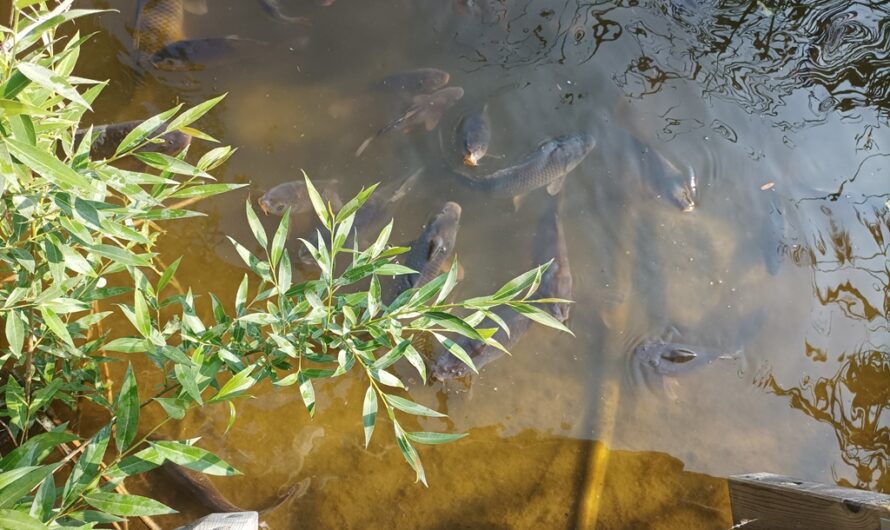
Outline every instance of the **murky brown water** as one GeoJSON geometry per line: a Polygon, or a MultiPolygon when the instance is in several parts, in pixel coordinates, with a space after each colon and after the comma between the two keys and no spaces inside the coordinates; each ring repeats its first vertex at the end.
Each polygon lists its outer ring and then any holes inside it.
{"type": "MultiPolygon", "coordinates": [[[[410,388],[412,398],[449,413],[449,420],[422,419],[424,429],[470,432],[460,443],[421,449],[431,488],[416,485],[383,424],[367,452],[362,447],[360,413],[365,386],[358,374],[318,386],[317,418],[310,422],[296,390],[261,388],[257,399],[241,401],[236,426],[225,435],[226,409],[209,407],[166,431],[171,436],[203,436],[205,444],[246,473],[244,477],[214,480],[231,501],[259,508],[288,486],[299,483],[301,496],[265,518],[272,528],[573,528],[727,528],[731,525],[725,479],[732,473],[767,471],[889,492],[890,423],[882,413],[890,398],[890,289],[888,195],[890,11],[864,2],[808,2],[797,7],[774,2],[481,0],[465,15],[447,0],[338,1],[331,7],[281,0],[285,12],[312,18],[308,46],[299,48],[305,30],[269,20],[253,1],[211,0],[207,15],[187,17],[186,34],[194,37],[236,34],[270,43],[240,63],[188,74],[160,73],[137,82],[126,64],[132,6],[93,21],[101,32],[86,53],[84,75],[114,81],[101,100],[96,123],[144,117],[182,101],[193,104],[225,91],[230,95],[201,125],[240,152],[217,174],[225,182],[250,182],[253,196],[306,170],[313,178],[340,178],[350,193],[369,183],[397,179],[424,165],[423,181],[398,211],[395,241],[410,241],[426,217],[446,200],[460,201],[464,212],[457,250],[468,274],[459,294],[469,296],[491,290],[530,266],[530,245],[542,204],[533,197],[515,214],[510,203],[472,194],[442,170],[436,134],[391,134],[378,139],[360,159],[352,156],[360,142],[394,115],[369,93],[369,84],[394,71],[427,66],[445,69],[466,92],[463,104],[480,103],[504,86],[517,85],[489,100],[494,138],[484,169],[501,168],[552,135],[595,130],[599,147],[567,180],[564,220],[575,283],[572,338],[535,326],[509,357],[492,364],[468,385],[455,384],[410,388]],[[670,324],[683,330],[682,342],[717,348],[744,348],[740,360],[719,360],[678,380],[669,393],[631,377],[631,351],[641,340],[658,337],[670,324]],[[699,191],[696,211],[686,214],[641,186],[626,128],[679,164],[695,168],[699,191]]],[[[179,281],[231,301],[245,269],[224,236],[253,241],[243,215],[244,192],[200,203],[207,218],[169,225],[162,249],[168,262],[184,254],[179,281]]],[[[154,488],[192,519],[201,513],[159,481],[154,488]]],[[[457,108],[440,126],[447,136],[459,113],[457,108]]]]}

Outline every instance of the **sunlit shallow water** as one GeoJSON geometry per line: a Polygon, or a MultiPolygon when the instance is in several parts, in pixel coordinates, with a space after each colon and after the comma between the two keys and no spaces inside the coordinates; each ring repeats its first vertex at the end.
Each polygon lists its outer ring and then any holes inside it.
{"type": "MultiPolygon", "coordinates": [[[[431,488],[413,484],[411,472],[382,423],[368,451],[363,448],[360,418],[365,382],[357,375],[318,385],[317,419],[310,421],[296,389],[260,388],[258,398],[241,402],[233,431],[224,435],[228,409],[208,407],[166,431],[172,437],[203,436],[204,443],[246,474],[214,482],[237,505],[259,508],[292,485],[298,485],[298,498],[265,517],[272,528],[471,527],[501,528],[593,526],[600,528],[728,528],[731,524],[725,477],[735,473],[766,471],[890,492],[886,466],[890,423],[882,413],[890,384],[890,267],[888,91],[890,12],[852,2],[816,2],[804,10],[759,2],[668,1],[628,2],[492,1],[467,10],[449,1],[339,2],[323,9],[308,2],[279,2],[288,13],[312,18],[311,29],[271,21],[254,2],[212,0],[207,15],[186,17],[185,35],[195,37],[235,34],[269,43],[238,62],[197,72],[133,74],[129,49],[132,6],[100,17],[81,30],[100,30],[82,62],[84,75],[113,81],[97,106],[96,124],[145,117],[182,101],[192,104],[228,91],[225,102],[202,121],[202,128],[240,151],[217,175],[224,182],[250,182],[249,192],[233,193],[198,204],[202,219],[169,224],[162,248],[168,262],[185,255],[178,279],[199,293],[212,291],[231,301],[245,269],[225,236],[252,242],[243,211],[244,200],[301,175],[340,179],[346,196],[373,182],[397,180],[422,167],[422,179],[396,212],[395,242],[409,242],[429,215],[450,199],[464,207],[456,251],[467,273],[457,295],[467,297],[488,292],[531,266],[531,243],[544,202],[533,194],[517,212],[509,200],[478,195],[444,171],[437,132],[391,133],[376,140],[360,159],[352,155],[360,143],[399,112],[369,89],[383,76],[416,67],[444,68],[466,96],[440,123],[444,146],[451,150],[451,131],[463,109],[488,101],[493,129],[492,158],[483,159],[481,173],[509,165],[547,137],[593,130],[599,145],[565,182],[563,219],[574,278],[573,338],[535,326],[513,350],[470,381],[410,387],[412,398],[449,414],[447,420],[421,419],[422,429],[469,432],[464,441],[421,450],[431,488]],[[665,384],[634,376],[632,349],[643,341],[659,338],[673,326],[681,343],[743,353],[736,359],[720,359],[665,384]],[[645,186],[631,134],[678,165],[694,169],[698,189],[696,210],[685,214],[645,186]],[[613,450],[605,460],[595,458],[599,442],[613,450]]],[[[202,514],[158,478],[144,485],[184,512],[182,522],[202,514]]],[[[145,365],[146,380],[158,377],[145,365]]]]}

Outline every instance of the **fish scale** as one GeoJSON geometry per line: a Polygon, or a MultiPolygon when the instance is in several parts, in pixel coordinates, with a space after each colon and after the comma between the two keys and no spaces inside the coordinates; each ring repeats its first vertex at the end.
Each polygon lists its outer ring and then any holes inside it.
{"type": "Polygon", "coordinates": [[[186,39],[183,29],[184,23],[184,5],[182,0],[148,0],[137,17],[136,34],[137,48],[148,54],[154,53],[169,43],[186,39]]]}

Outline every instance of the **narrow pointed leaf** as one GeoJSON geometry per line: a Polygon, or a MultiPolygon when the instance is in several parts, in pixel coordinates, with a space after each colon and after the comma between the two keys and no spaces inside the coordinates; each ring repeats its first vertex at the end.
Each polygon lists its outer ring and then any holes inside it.
{"type": "Polygon", "coordinates": [[[432,417],[447,417],[446,415],[407,399],[393,395],[386,395],[387,402],[392,406],[404,412],[414,415],[432,417]]]}
{"type": "Polygon", "coordinates": [[[377,395],[374,390],[373,385],[369,385],[364,398],[363,409],[363,425],[365,440],[365,448],[368,448],[375,427],[378,408],[377,399],[377,395]]]}
{"type": "Polygon", "coordinates": [[[131,365],[128,366],[115,407],[115,442],[119,452],[124,452],[136,437],[139,419],[140,405],[137,383],[131,365]]]}

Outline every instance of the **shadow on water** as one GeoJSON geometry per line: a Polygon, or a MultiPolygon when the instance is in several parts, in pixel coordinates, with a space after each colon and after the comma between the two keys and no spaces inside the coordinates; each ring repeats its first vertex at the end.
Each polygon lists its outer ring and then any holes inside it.
{"type": "MultiPolygon", "coordinates": [[[[216,482],[225,495],[243,506],[260,506],[287,485],[306,484],[299,499],[271,515],[272,527],[572,527],[577,520],[593,439],[612,447],[597,528],[729,528],[727,474],[768,471],[886,491],[888,354],[883,346],[890,343],[890,216],[886,149],[890,148],[890,10],[885,2],[736,0],[398,0],[374,3],[341,0],[325,8],[281,0],[287,13],[313,19],[304,48],[293,28],[265,17],[254,1],[213,0],[206,16],[186,15],[184,33],[192,38],[232,34],[269,43],[245,61],[200,71],[132,73],[132,5],[85,22],[81,32],[100,30],[84,53],[83,76],[113,81],[97,107],[96,123],[137,119],[182,102],[193,104],[226,91],[230,96],[201,122],[201,129],[240,149],[217,175],[223,182],[249,182],[251,198],[307,171],[314,179],[338,179],[342,198],[373,182],[394,183],[423,167],[418,183],[397,209],[393,241],[411,241],[432,212],[451,199],[463,207],[456,251],[467,273],[456,294],[466,298],[490,291],[531,266],[531,247],[543,202],[533,196],[516,212],[506,200],[469,191],[444,170],[436,132],[389,133],[377,139],[359,159],[355,148],[405,109],[380,99],[370,87],[387,75],[419,67],[443,68],[466,95],[438,127],[449,140],[461,110],[488,102],[492,129],[491,147],[477,174],[511,165],[547,137],[595,130],[599,145],[565,181],[563,226],[574,278],[573,339],[536,326],[504,357],[461,386],[412,386],[411,398],[449,413],[448,420],[423,419],[418,429],[470,432],[461,442],[422,450],[432,488],[415,487],[394,443],[379,434],[368,451],[361,447],[360,407],[365,382],[350,377],[316,386],[318,419],[311,424],[297,394],[261,386],[257,398],[240,404],[237,423],[225,437],[226,410],[210,409],[191,415],[165,435],[183,437],[197,434],[246,475],[216,482]],[[661,336],[670,326],[684,331],[677,340],[692,347],[743,351],[741,358],[692,363],[666,394],[625,379],[635,346],[661,336]],[[683,213],[660,178],[667,175],[694,191],[695,211],[683,213]]],[[[228,194],[197,205],[208,217],[170,227],[160,244],[164,257],[186,256],[178,274],[182,283],[231,301],[245,269],[226,239],[253,241],[242,215],[245,192],[228,194]]],[[[146,422],[161,416],[163,411],[146,408],[146,422]]],[[[270,231],[278,219],[262,219],[270,231]]]]}

